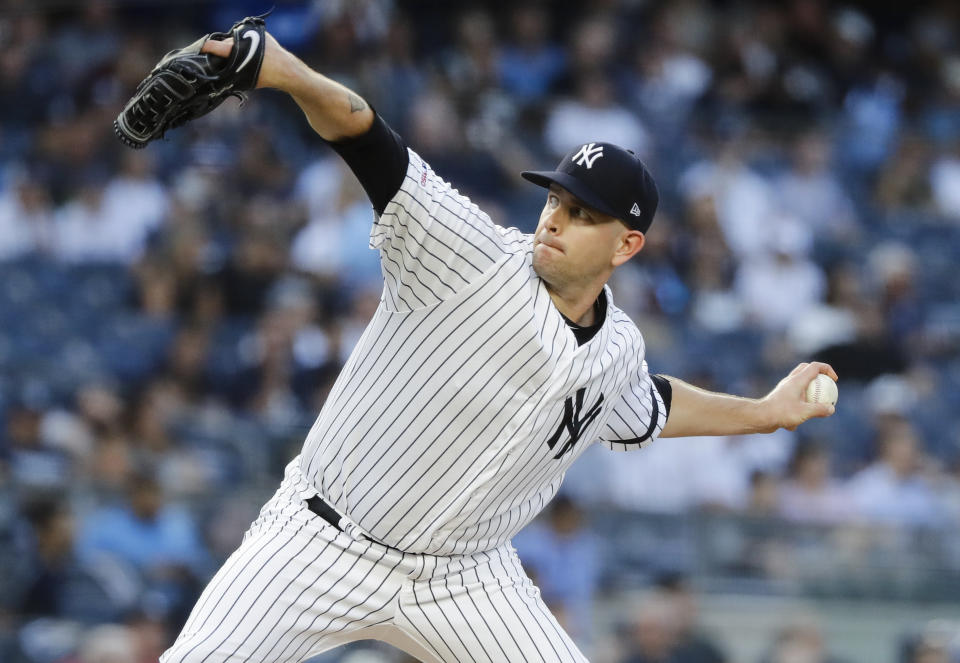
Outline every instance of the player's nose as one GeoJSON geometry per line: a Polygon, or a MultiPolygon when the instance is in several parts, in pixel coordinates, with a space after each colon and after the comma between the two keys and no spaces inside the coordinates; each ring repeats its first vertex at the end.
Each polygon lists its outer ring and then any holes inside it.
{"type": "Polygon", "coordinates": [[[561,231],[564,216],[561,207],[558,207],[552,210],[548,215],[545,222],[545,227],[550,233],[555,234],[561,231]]]}

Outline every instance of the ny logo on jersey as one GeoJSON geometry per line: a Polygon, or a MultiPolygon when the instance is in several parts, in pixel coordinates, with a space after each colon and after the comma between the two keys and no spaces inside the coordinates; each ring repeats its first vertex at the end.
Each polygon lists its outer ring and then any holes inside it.
{"type": "Polygon", "coordinates": [[[583,145],[577,153],[573,156],[572,161],[578,165],[584,166],[588,169],[592,168],[593,163],[599,158],[603,156],[603,146],[595,146],[595,142],[583,145]]]}
{"type": "Polygon", "coordinates": [[[604,397],[602,393],[597,402],[587,411],[585,416],[581,419],[583,400],[586,389],[582,388],[576,391],[575,397],[567,397],[564,404],[564,416],[556,431],[547,442],[550,451],[554,449],[565,430],[571,436],[553,458],[558,460],[566,453],[572,449],[579,439],[583,430],[599,415],[604,397]]]}

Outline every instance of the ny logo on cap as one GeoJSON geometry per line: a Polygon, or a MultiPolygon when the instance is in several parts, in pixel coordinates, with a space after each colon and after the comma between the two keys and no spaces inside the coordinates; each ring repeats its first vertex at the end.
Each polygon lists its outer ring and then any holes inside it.
{"type": "Polygon", "coordinates": [[[572,158],[573,162],[581,166],[585,166],[589,169],[591,168],[595,160],[603,156],[603,146],[595,146],[595,143],[590,143],[582,146],[578,152],[572,158]]]}

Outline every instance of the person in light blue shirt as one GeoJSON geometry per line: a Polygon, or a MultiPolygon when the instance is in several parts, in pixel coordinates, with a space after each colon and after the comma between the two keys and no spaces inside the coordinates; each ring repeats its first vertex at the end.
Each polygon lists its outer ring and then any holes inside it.
{"type": "Polygon", "coordinates": [[[127,563],[136,569],[149,581],[161,581],[189,577],[206,577],[211,561],[199,535],[196,524],[186,509],[165,503],[161,488],[154,478],[141,475],[132,478],[128,485],[126,503],[98,508],[84,520],[79,532],[77,547],[80,558],[91,561],[106,555],[127,563]]]}
{"type": "Polygon", "coordinates": [[[522,104],[535,103],[551,93],[559,80],[566,73],[567,59],[565,50],[550,40],[550,16],[543,7],[532,4],[522,3],[514,9],[510,18],[511,38],[501,51],[497,65],[500,84],[522,104]]]}
{"type": "Polygon", "coordinates": [[[905,418],[891,418],[886,420],[877,440],[879,455],[873,463],[852,476],[846,484],[847,498],[853,507],[855,516],[866,522],[881,525],[900,525],[908,527],[943,527],[948,524],[945,505],[941,501],[925,469],[928,462],[925,458],[923,443],[917,428],[905,418]]]}
{"type": "Polygon", "coordinates": [[[593,598],[599,582],[600,566],[600,550],[597,538],[585,524],[583,514],[574,501],[561,493],[553,500],[547,517],[536,520],[514,538],[514,543],[525,569],[534,578],[542,593],[543,598],[562,624],[582,642],[591,640],[593,598]]]}

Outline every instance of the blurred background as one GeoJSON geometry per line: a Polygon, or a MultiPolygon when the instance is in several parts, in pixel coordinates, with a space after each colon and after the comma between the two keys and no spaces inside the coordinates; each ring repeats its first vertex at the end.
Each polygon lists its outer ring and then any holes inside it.
{"type": "MultiPolygon", "coordinates": [[[[590,659],[600,663],[948,663],[960,661],[960,143],[960,3],[804,0],[586,0],[459,3],[439,0],[278,0],[268,29],[313,67],[356,89],[443,175],[502,224],[533,230],[544,193],[517,177],[522,168],[551,168],[566,150],[591,139],[613,141],[640,153],[658,180],[663,200],[643,253],[614,277],[614,296],[646,335],[650,368],[712,389],[761,396],[800,360],[829,360],[842,378],[836,416],[768,436],[662,440],[629,455],[592,448],[571,470],[560,498],[514,542],[544,597],[590,659]]],[[[171,642],[205,581],[235,546],[299,447],[333,380],[380,299],[378,256],[365,247],[373,212],[354,178],[311,131],[291,99],[259,91],[241,109],[234,100],[140,152],[126,149],[113,136],[111,121],[159,56],[273,3],[169,0],[4,0],[0,2],[0,661],[15,663],[148,663],[171,642]]],[[[316,660],[373,663],[406,660],[386,647],[363,643],[316,660]]]]}

